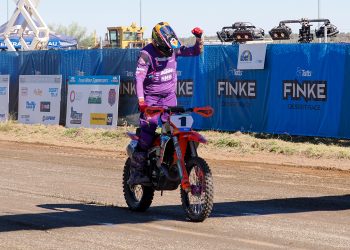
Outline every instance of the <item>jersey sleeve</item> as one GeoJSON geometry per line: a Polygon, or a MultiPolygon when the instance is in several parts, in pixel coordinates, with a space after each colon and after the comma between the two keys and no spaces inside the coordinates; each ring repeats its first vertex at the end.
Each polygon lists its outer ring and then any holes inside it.
{"type": "Polygon", "coordinates": [[[135,75],[136,87],[136,93],[139,100],[140,98],[144,99],[144,86],[143,86],[145,78],[146,78],[148,70],[150,66],[150,59],[148,53],[141,51],[137,62],[137,66],[135,75]]]}
{"type": "Polygon", "coordinates": [[[182,46],[181,46],[179,50],[176,51],[176,56],[197,56],[201,54],[203,49],[203,40],[197,37],[195,45],[190,47],[182,46]]]}

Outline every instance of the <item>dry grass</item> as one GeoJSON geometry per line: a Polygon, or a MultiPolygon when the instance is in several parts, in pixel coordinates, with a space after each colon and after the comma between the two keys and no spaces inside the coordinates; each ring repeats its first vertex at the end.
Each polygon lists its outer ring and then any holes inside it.
{"type": "MultiPolygon", "coordinates": [[[[233,133],[209,131],[203,131],[202,134],[207,138],[209,142],[203,149],[208,154],[217,155],[221,154],[254,155],[263,153],[266,154],[290,156],[300,156],[312,159],[350,159],[350,141],[305,137],[277,136],[258,134],[244,134],[239,132],[233,133]]],[[[128,131],[134,131],[135,127],[126,126],[109,130],[101,129],[75,128],[67,128],[60,126],[30,125],[20,124],[14,121],[9,121],[4,123],[0,123],[0,139],[4,140],[57,145],[77,147],[85,147],[104,150],[123,151],[129,140],[124,134],[128,131]]]]}

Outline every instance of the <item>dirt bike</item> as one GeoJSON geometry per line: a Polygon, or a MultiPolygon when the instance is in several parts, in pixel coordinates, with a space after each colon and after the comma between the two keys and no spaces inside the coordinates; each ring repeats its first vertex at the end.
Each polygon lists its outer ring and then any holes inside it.
{"type": "Polygon", "coordinates": [[[150,117],[155,116],[164,116],[166,120],[162,125],[160,134],[156,133],[153,144],[147,154],[147,166],[144,173],[151,179],[151,185],[137,185],[131,186],[127,184],[130,174],[130,166],[131,158],[137,146],[139,129],[134,133],[128,132],[127,135],[132,139],[127,148],[127,153],[129,157],[125,164],[123,174],[123,190],[125,199],[129,208],[134,211],[144,212],[149,208],[152,202],[155,191],[175,190],[180,186],[180,193],[182,205],[187,217],[190,221],[201,222],[205,220],[211,213],[213,206],[213,180],[210,168],[204,159],[198,156],[197,149],[199,143],[206,143],[207,141],[203,136],[192,130],[193,120],[191,113],[195,113],[205,117],[211,117],[214,110],[210,107],[184,109],[183,107],[171,107],[167,108],[157,107],[147,107],[145,111],[145,115],[150,117]]]}

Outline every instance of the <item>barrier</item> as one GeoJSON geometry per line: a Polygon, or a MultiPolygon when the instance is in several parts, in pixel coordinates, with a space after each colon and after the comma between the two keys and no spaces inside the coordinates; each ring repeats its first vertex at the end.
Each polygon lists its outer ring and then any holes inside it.
{"type": "MultiPolygon", "coordinates": [[[[350,138],[349,106],[350,98],[350,44],[269,44],[267,47],[265,69],[261,70],[237,70],[238,45],[215,45],[205,46],[204,53],[198,57],[178,58],[178,82],[177,91],[179,103],[185,106],[195,106],[210,105],[214,107],[215,113],[213,117],[209,119],[195,118],[195,128],[231,131],[239,130],[244,131],[299,135],[345,138],[350,138]]],[[[138,117],[136,96],[133,81],[138,53],[137,49],[106,49],[102,50],[46,51],[24,52],[0,52],[0,75],[10,74],[10,112],[17,112],[18,100],[18,76],[28,74],[63,75],[61,109],[60,120],[62,125],[66,116],[66,110],[67,80],[69,76],[82,75],[120,75],[121,79],[119,107],[119,117],[135,123],[138,117]]]]}

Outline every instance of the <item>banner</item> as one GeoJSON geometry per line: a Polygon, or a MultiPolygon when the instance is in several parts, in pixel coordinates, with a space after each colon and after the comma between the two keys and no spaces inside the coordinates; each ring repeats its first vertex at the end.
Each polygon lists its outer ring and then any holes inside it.
{"type": "Polygon", "coordinates": [[[62,75],[20,75],[19,80],[19,93],[18,116],[18,121],[22,123],[31,124],[39,123],[43,124],[58,125],[59,121],[61,94],[62,75]]]}
{"type": "Polygon", "coordinates": [[[265,60],[267,44],[261,43],[263,44],[240,44],[239,47],[237,69],[241,70],[264,69],[265,65],[265,60]]]}
{"type": "Polygon", "coordinates": [[[9,75],[0,75],[0,122],[2,122],[8,120],[9,114],[9,75]]]}
{"type": "Polygon", "coordinates": [[[196,117],[194,127],[200,129],[215,129],[220,128],[220,130],[233,131],[237,130],[244,131],[264,131],[268,113],[266,108],[268,91],[269,70],[241,70],[237,69],[237,60],[233,59],[238,57],[238,46],[208,46],[205,51],[206,69],[205,67],[206,76],[205,80],[199,83],[194,96],[196,106],[204,106],[211,105],[214,109],[214,115],[210,118],[206,118],[196,117]]]}
{"type": "Polygon", "coordinates": [[[339,123],[341,117],[342,103],[344,87],[347,85],[344,81],[345,69],[345,56],[347,49],[345,45],[323,44],[301,44],[297,46],[293,45],[282,45],[271,48],[273,56],[269,63],[272,69],[271,74],[269,102],[269,115],[267,131],[269,133],[315,136],[334,137],[338,137],[339,123]]]}
{"type": "Polygon", "coordinates": [[[119,89],[120,81],[120,76],[76,76],[69,78],[67,100],[67,106],[66,127],[80,127],[103,128],[111,128],[117,126],[118,116],[119,89]]]}

